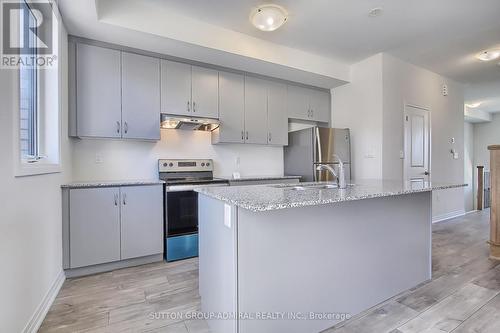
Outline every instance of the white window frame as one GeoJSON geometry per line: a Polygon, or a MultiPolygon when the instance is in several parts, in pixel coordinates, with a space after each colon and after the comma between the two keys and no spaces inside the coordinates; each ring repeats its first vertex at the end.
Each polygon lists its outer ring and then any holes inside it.
{"type": "MultiPolygon", "coordinates": [[[[30,176],[62,172],[61,159],[61,138],[62,128],[61,123],[62,89],[61,85],[62,79],[62,64],[60,54],[59,42],[61,37],[59,27],[53,31],[53,39],[55,54],[58,54],[57,60],[58,64],[57,68],[49,69],[37,69],[37,119],[38,125],[37,133],[38,155],[44,155],[27,159],[22,157],[20,127],[21,123],[20,86],[20,69],[15,69],[14,81],[13,136],[14,166],[14,177],[30,176]]],[[[53,18],[57,24],[60,24],[59,16],[56,8],[54,8],[54,14],[53,18]]]]}

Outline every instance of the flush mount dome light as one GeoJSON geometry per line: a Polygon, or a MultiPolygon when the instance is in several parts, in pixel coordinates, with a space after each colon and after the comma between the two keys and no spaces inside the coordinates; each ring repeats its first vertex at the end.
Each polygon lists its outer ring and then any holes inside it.
{"type": "Polygon", "coordinates": [[[273,31],[277,29],[283,25],[287,20],[288,14],[284,8],[280,6],[272,4],[267,4],[258,7],[251,12],[250,16],[250,20],[253,25],[260,30],[265,31],[273,31]]]}
{"type": "Polygon", "coordinates": [[[476,58],[482,61],[489,61],[494,60],[500,58],[500,49],[494,49],[492,50],[487,50],[482,52],[477,55],[476,54],[476,58]]]}

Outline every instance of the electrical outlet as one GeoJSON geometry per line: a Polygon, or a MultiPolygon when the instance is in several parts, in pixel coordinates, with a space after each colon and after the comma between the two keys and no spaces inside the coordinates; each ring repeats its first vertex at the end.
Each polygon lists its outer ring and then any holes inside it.
{"type": "Polygon", "coordinates": [[[404,159],[404,151],[402,150],[400,150],[399,155],[400,159],[404,159]]]}

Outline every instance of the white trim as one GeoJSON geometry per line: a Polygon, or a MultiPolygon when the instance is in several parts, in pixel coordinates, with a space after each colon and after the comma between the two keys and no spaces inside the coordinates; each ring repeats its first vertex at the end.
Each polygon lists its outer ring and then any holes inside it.
{"type": "Polygon", "coordinates": [[[66,278],[62,269],[57,276],[51,287],[38,306],[30,319],[24,328],[22,332],[25,333],[36,333],[39,329],[44,319],[60,290],[66,278]]]}
{"type": "Polygon", "coordinates": [[[436,223],[463,216],[467,214],[464,210],[458,210],[460,211],[455,211],[439,215],[433,217],[432,219],[432,223],[436,223]]]}

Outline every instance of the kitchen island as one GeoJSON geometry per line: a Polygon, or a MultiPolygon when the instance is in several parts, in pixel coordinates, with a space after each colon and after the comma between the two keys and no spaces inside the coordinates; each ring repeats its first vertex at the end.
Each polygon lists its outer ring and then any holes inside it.
{"type": "Polygon", "coordinates": [[[322,331],[395,295],[431,278],[431,191],[464,186],[461,184],[439,184],[422,182],[374,181],[359,181],[345,189],[335,189],[333,184],[319,183],[203,188],[199,189],[199,241],[200,251],[199,264],[200,291],[202,311],[210,314],[209,323],[212,330],[218,333],[290,332],[313,333],[322,331]]]}

